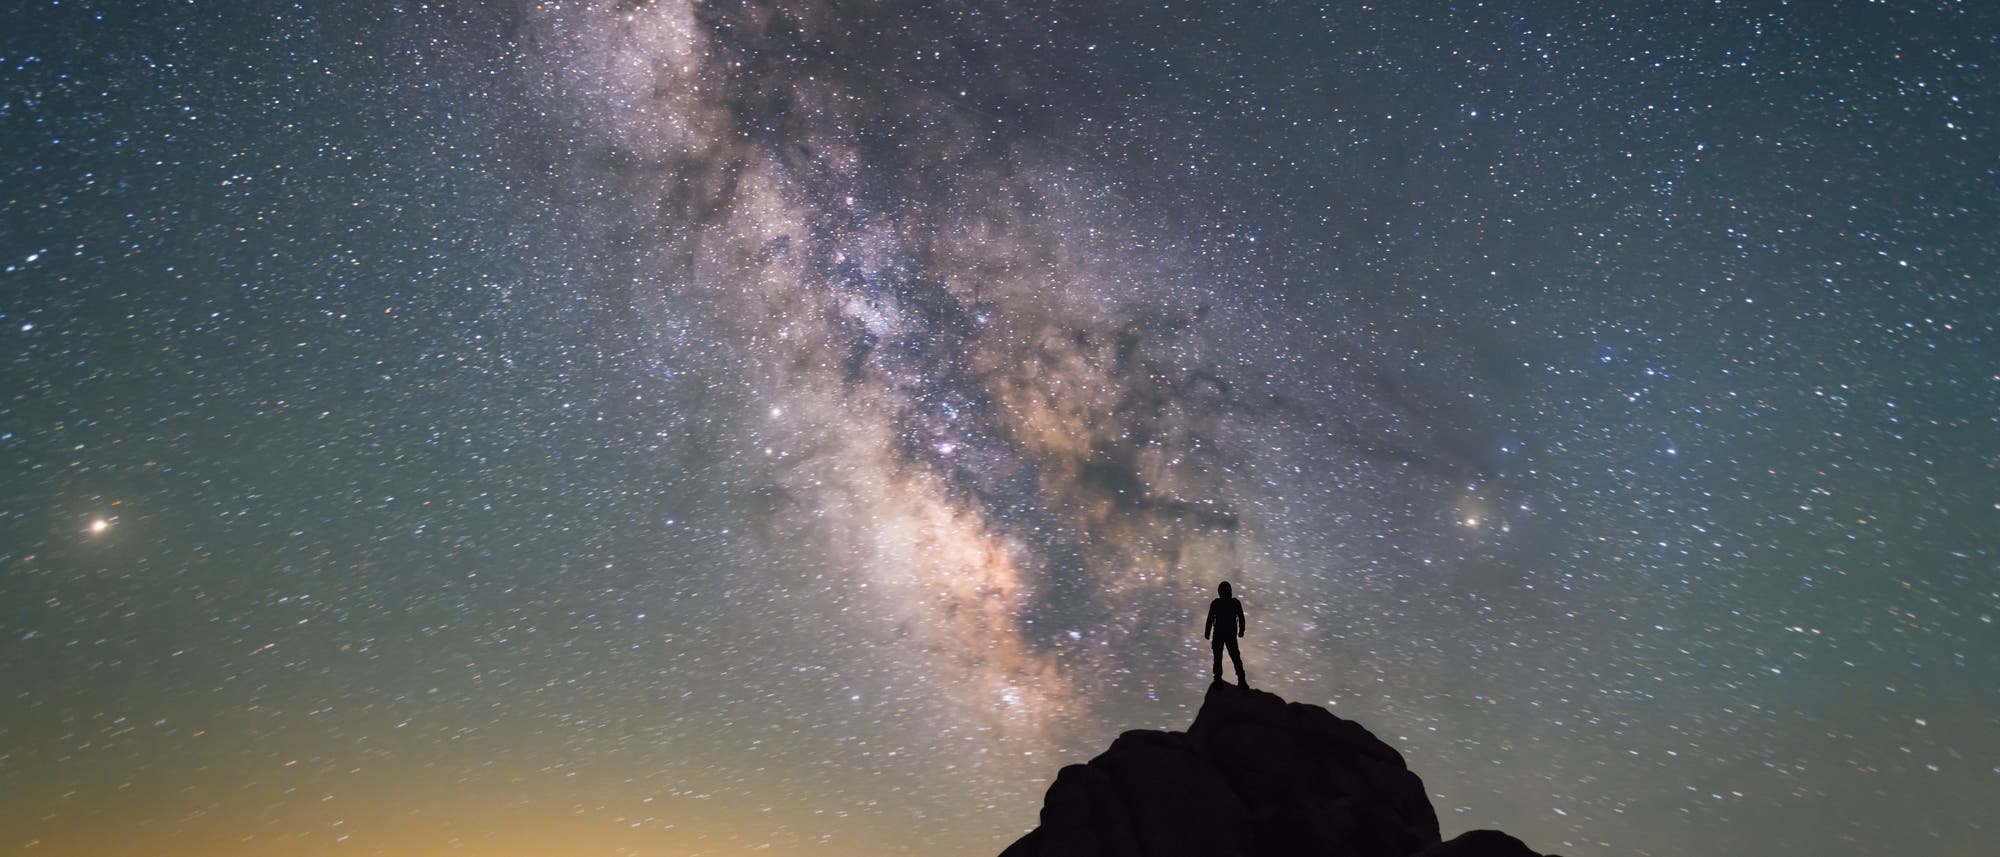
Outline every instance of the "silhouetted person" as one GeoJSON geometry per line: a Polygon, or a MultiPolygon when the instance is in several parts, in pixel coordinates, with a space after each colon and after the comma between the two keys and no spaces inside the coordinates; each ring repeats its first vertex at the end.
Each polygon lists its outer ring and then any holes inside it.
{"type": "Polygon", "coordinates": [[[1214,654],[1213,675],[1219,682],[1221,675],[1222,655],[1226,647],[1235,669],[1239,686],[1248,686],[1236,640],[1243,635],[1247,627],[1247,623],[1241,602],[1231,595],[1231,585],[1225,581],[1219,585],[1219,597],[1211,601],[1204,627],[1204,639],[1211,639],[1214,654]]]}

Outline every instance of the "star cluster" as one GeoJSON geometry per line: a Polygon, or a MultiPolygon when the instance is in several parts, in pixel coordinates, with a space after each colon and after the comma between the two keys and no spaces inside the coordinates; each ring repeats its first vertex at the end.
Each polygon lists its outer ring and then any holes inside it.
{"type": "Polygon", "coordinates": [[[47,854],[987,853],[1027,830],[1053,773],[1130,728],[1183,728],[1208,678],[1198,613],[1223,578],[1246,602],[1251,683],[1359,720],[1397,747],[1429,786],[1447,832],[1495,826],[1562,854],[1983,852],[2000,783],[1999,368],[2000,164],[1993,123],[2000,16],[1978,4],[1057,4],[655,0],[651,2],[308,4],[258,9],[59,3],[8,12],[0,53],[0,699],[0,848],[47,854]]]}

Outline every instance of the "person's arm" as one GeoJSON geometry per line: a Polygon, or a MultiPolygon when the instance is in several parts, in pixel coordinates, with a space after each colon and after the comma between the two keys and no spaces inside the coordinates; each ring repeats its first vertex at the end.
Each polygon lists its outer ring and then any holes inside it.
{"type": "Polygon", "coordinates": [[[1247,618],[1239,600],[1237,603],[1236,617],[1238,626],[1237,637],[1245,636],[1247,629],[1247,618]]]}
{"type": "Polygon", "coordinates": [[[1208,639],[1215,624],[1216,616],[1216,604],[1212,602],[1208,611],[1204,627],[1203,635],[1204,639],[1208,639]]]}

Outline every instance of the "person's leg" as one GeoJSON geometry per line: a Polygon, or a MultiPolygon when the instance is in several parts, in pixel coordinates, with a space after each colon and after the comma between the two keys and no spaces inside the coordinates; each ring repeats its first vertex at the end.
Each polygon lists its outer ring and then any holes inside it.
{"type": "MultiPolygon", "coordinates": [[[[1227,643],[1227,648],[1238,679],[1238,685],[1246,685],[1245,672],[1242,663],[1237,641],[1233,636],[1227,643]]],[[[1218,655],[1216,669],[1219,676],[1220,659],[1218,655]]]]}
{"type": "Polygon", "coordinates": [[[1212,674],[1214,678],[1219,680],[1221,675],[1222,658],[1225,642],[1222,637],[1218,636],[1213,638],[1212,647],[1214,658],[1212,669],[1212,674]]]}

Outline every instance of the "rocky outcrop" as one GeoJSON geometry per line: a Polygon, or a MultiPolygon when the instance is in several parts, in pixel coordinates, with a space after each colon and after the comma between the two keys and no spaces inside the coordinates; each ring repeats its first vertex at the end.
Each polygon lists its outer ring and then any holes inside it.
{"type": "Polygon", "coordinates": [[[1400,754],[1359,725],[1310,704],[1288,703],[1274,694],[1218,682],[1212,685],[1194,722],[1186,732],[1127,731],[1090,763],[1063,767],[1045,797],[1040,826],[1009,847],[1001,857],[1298,857],[1540,857],[1517,839],[1496,831],[1474,831],[1442,843],[1437,819],[1419,776],[1409,771],[1400,754]]]}

